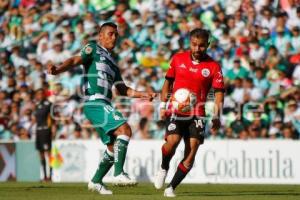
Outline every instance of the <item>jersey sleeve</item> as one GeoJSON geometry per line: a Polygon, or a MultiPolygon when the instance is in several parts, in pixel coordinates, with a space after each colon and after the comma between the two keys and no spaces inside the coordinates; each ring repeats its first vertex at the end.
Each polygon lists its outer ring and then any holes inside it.
{"type": "Polygon", "coordinates": [[[222,72],[221,68],[219,64],[218,64],[214,67],[214,71],[212,79],[212,87],[215,89],[222,89],[223,91],[224,87],[224,81],[222,72]]]}
{"type": "Polygon", "coordinates": [[[89,43],[85,45],[81,50],[81,54],[80,54],[83,61],[83,65],[84,64],[90,63],[93,59],[93,57],[95,49],[95,45],[91,44],[93,43],[89,43]]]}
{"type": "Polygon", "coordinates": [[[167,79],[174,79],[175,77],[175,70],[176,62],[176,58],[174,55],[173,58],[172,57],[171,62],[168,70],[165,77],[167,79]]]}
{"type": "Polygon", "coordinates": [[[119,69],[118,67],[117,70],[114,72],[116,73],[115,76],[114,83],[123,82],[123,81],[120,70],[119,69]]]}

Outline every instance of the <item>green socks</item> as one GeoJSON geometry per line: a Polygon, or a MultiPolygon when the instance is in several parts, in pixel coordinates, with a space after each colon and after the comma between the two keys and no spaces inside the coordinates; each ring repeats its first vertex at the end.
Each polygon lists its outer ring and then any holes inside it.
{"type": "Polygon", "coordinates": [[[95,183],[101,183],[102,185],[102,180],[103,178],[107,173],[110,169],[111,167],[114,163],[114,158],[113,153],[106,150],[103,155],[103,158],[99,164],[98,168],[93,178],[92,177],[92,182],[95,183]]]}
{"type": "Polygon", "coordinates": [[[99,183],[103,184],[102,181],[103,177],[105,176],[112,166],[114,163],[114,176],[117,176],[123,172],[123,167],[124,165],[127,152],[127,148],[129,141],[129,137],[125,135],[121,135],[117,137],[117,138],[114,145],[114,153],[111,152],[107,150],[104,153],[103,158],[99,164],[98,168],[92,180],[93,183],[99,183]]]}
{"type": "Polygon", "coordinates": [[[129,141],[130,138],[128,136],[124,135],[119,135],[121,136],[118,136],[115,142],[114,147],[114,176],[117,176],[123,172],[123,168],[125,161],[127,150],[128,145],[129,141]]]}

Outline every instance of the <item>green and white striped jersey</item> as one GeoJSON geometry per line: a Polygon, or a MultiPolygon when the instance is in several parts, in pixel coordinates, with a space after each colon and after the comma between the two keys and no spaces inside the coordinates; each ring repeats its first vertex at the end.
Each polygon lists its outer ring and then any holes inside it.
{"type": "Polygon", "coordinates": [[[116,63],[109,53],[94,42],[89,42],[86,46],[81,49],[81,55],[83,62],[85,74],[84,75],[84,80],[83,86],[84,92],[86,96],[89,100],[102,99],[110,102],[112,98],[112,86],[117,82],[123,81],[121,76],[120,71],[116,63]]]}

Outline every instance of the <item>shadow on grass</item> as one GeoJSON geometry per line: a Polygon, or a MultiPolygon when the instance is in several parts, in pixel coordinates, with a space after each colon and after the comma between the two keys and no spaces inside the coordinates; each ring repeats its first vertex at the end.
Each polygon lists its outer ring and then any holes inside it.
{"type": "Polygon", "coordinates": [[[39,185],[40,186],[36,186],[26,187],[25,190],[30,190],[43,189],[47,189],[58,188],[54,186],[51,186],[39,185]]]}

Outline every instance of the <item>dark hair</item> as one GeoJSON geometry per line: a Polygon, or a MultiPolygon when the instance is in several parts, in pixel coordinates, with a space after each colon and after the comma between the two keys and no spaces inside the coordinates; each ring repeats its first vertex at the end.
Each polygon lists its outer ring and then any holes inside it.
{"type": "Polygon", "coordinates": [[[194,29],[190,32],[190,38],[194,37],[201,38],[206,38],[204,39],[209,40],[210,35],[209,31],[204,29],[198,28],[194,29]]]}
{"type": "Polygon", "coordinates": [[[138,10],[134,9],[135,10],[132,10],[131,14],[134,15],[139,15],[140,17],[140,12],[138,10]]]}
{"type": "Polygon", "coordinates": [[[100,26],[99,31],[100,32],[106,27],[111,27],[117,29],[117,25],[115,23],[111,22],[106,22],[104,23],[100,26]]]}
{"type": "Polygon", "coordinates": [[[44,89],[43,88],[39,88],[34,91],[36,93],[43,91],[41,92],[44,92],[44,89]]]}
{"type": "Polygon", "coordinates": [[[247,78],[244,79],[245,81],[249,83],[253,83],[253,82],[252,78],[247,77],[247,78]]]}
{"type": "Polygon", "coordinates": [[[142,118],[141,119],[139,123],[139,127],[140,129],[144,129],[146,126],[148,122],[148,119],[144,117],[142,118]]]}

